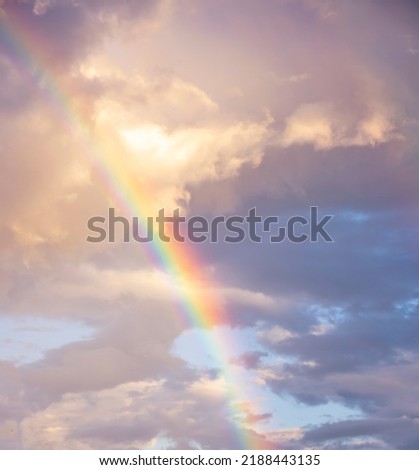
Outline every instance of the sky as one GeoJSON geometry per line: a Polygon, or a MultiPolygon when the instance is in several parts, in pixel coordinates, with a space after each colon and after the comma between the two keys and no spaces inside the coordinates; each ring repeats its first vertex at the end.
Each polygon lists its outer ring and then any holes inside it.
{"type": "Polygon", "coordinates": [[[419,32],[419,6],[414,0],[136,0],[0,0],[0,449],[419,449],[419,223],[419,32]],[[327,228],[334,242],[272,243],[265,236],[259,244],[247,238],[243,242],[126,243],[120,233],[115,242],[88,243],[88,220],[114,209],[118,215],[144,220],[162,208],[169,212],[177,208],[186,217],[244,216],[254,207],[263,217],[276,216],[284,223],[293,215],[308,217],[314,205],[321,216],[334,215],[327,228]]]}

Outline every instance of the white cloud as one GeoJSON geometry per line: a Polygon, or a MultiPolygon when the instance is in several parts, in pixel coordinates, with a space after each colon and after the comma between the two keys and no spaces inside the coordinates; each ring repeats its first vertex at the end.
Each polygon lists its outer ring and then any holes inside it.
{"type": "Polygon", "coordinates": [[[277,325],[275,325],[272,329],[259,334],[260,339],[265,340],[274,345],[291,338],[297,336],[290,331],[277,325]]]}
{"type": "Polygon", "coordinates": [[[321,103],[302,104],[286,121],[286,125],[281,140],[281,145],[288,147],[292,145],[298,145],[309,144],[319,150],[327,150],[338,147],[365,146],[375,146],[396,139],[401,139],[400,134],[396,133],[394,123],[389,110],[375,110],[367,111],[367,117],[359,117],[351,115],[345,115],[343,111],[339,111],[330,103],[321,103]]]}

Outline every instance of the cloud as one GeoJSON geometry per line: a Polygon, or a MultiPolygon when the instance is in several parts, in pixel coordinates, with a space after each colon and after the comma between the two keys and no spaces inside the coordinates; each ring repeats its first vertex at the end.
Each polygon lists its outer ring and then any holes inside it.
{"type": "MultiPolygon", "coordinates": [[[[134,2],[127,0],[123,0],[117,3],[111,0],[78,2],[71,0],[31,0],[23,2],[16,0],[8,0],[2,3],[2,12],[6,20],[12,20],[12,29],[17,27],[27,29],[34,40],[33,44],[25,44],[41,61],[40,65],[46,66],[54,70],[64,69],[68,71],[73,62],[83,58],[97,46],[104,37],[115,32],[114,21],[128,24],[146,22],[154,19],[160,12],[160,6],[165,3],[155,0],[142,0],[134,2]]],[[[18,31],[14,33],[19,36],[22,32],[18,31]]]]}
{"type": "Polygon", "coordinates": [[[234,363],[242,366],[247,369],[254,369],[258,368],[261,362],[261,359],[267,354],[259,351],[250,351],[252,352],[247,352],[240,356],[238,358],[233,360],[234,363]]]}
{"type": "Polygon", "coordinates": [[[41,360],[23,365],[0,361],[0,446],[6,448],[149,448],[158,445],[180,448],[242,448],[238,433],[245,429],[259,446],[298,448],[417,448],[417,330],[417,213],[418,189],[417,86],[418,62],[408,49],[417,43],[417,9],[412,2],[344,2],[310,0],[295,2],[207,2],[38,0],[1,2],[2,17],[27,35],[32,62],[17,54],[12,42],[1,34],[0,147],[0,311],[8,318],[53,318],[65,325],[69,318],[94,328],[95,335],[46,352],[41,360]],[[266,216],[306,215],[310,205],[318,205],[323,213],[333,213],[333,244],[205,244],[195,247],[197,269],[216,282],[191,293],[161,267],[151,265],[141,245],[121,244],[86,244],[86,220],[124,202],[125,178],[146,197],[137,201],[143,212],[180,205],[191,214],[245,213],[253,206],[266,216]],[[188,328],[178,295],[193,294],[219,301],[225,313],[225,336],[244,338],[231,365],[243,380],[238,387],[256,400],[233,400],[234,413],[226,413],[227,382],[203,360],[199,368],[173,355],[173,344],[188,328]],[[307,412],[305,425],[297,427],[275,412],[289,395],[307,412]],[[331,416],[314,424],[310,410],[321,404],[331,407],[331,416]],[[353,416],[342,416],[336,405],[353,410],[353,416]]]}
{"type": "Polygon", "coordinates": [[[352,126],[339,113],[334,110],[332,105],[327,103],[302,104],[287,120],[286,126],[282,138],[282,144],[286,147],[293,145],[312,144],[316,149],[329,150],[338,147],[363,146],[372,146],[381,144],[400,137],[394,131],[394,126],[391,121],[391,117],[377,111],[352,126]]]}
{"type": "Polygon", "coordinates": [[[74,448],[78,449],[93,448],[153,448],[161,438],[168,440],[173,448],[195,448],[199,445],[214,449],[234,449],[241,445],[232,429],[232,422],[226,418],[223,386],[220,381],[202,378],[185,389],[181,385],[175,388],[165,381],[153,381],[129,382],[117,387],[94,392],[79,394],[67,394],[58,402],[26,419],[22,425],[23,438],[26,446],[33,448],[45,448],[49,449],[74,448]],[[204,401],[206,406],[202,407],[204,401]]]}

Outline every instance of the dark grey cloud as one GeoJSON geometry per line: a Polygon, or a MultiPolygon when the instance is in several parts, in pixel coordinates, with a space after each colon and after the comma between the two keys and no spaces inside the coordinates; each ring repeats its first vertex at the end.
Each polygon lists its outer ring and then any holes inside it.
{"type": "Polygon", "coordinates": [[[418,439],[412,436],[419,436],[419,429],[417,424],[414,420],[406,418],[399,418],[394,420],[378,419],[370,419],[348,420],[335,423],[330,423],[314,429],[307,432],[304,437],[305,444],[316,446],[320,444],[329,449],[343,448],[350,449],[373,449],[386,448],[386,442],[394,443],[396,449],[403,449],[418,450],[418,439]]]}

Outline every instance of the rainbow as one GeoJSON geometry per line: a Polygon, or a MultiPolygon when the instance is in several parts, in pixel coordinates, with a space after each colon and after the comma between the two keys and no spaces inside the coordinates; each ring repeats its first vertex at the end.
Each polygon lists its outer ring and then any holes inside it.
{"type": "MultiPolygon", "coordinates": [[[[28,24],[17,11],[7,15],[0,10],[0,44],[5,44],[7,49],[6,53],[19,73],[41,92],[42,99],[47,101],[57,118],[67,126],[71,132],[76,133],[84,153],[92,166],[93,170],[108,198],[127,216],[139,216],[143,221],[151,206],[150,189],[140,185],[136,179],[118,161],[94,135],[89,126],[89,122],[74,102],[72,91],[65,77],[61,77],[49,63],[47,55],[48,47],[41,35],[28,24]]],[[[206,288],[201,269],[202,264],[191,246],[178,243],[163,243],[156,236],[147,253],[148,260],[168,274],[173,282],[173,288],[176,295],[179,318],[185,326],[211,331],[206,347],[217,363],[226,383],[226,406],[229,411],[237,447],[243,449],[267,449],[273,447],[246,422],[246,385],[241,383],[228,359],[234,349],[234,344],[222,337],[214,327],[227,323],[227,313],[223,307],[221,299],[216,296],[213,282],[210,289],[206,288]]],[[[22,8],[28,8],[27,4],[22,8]]]]}

